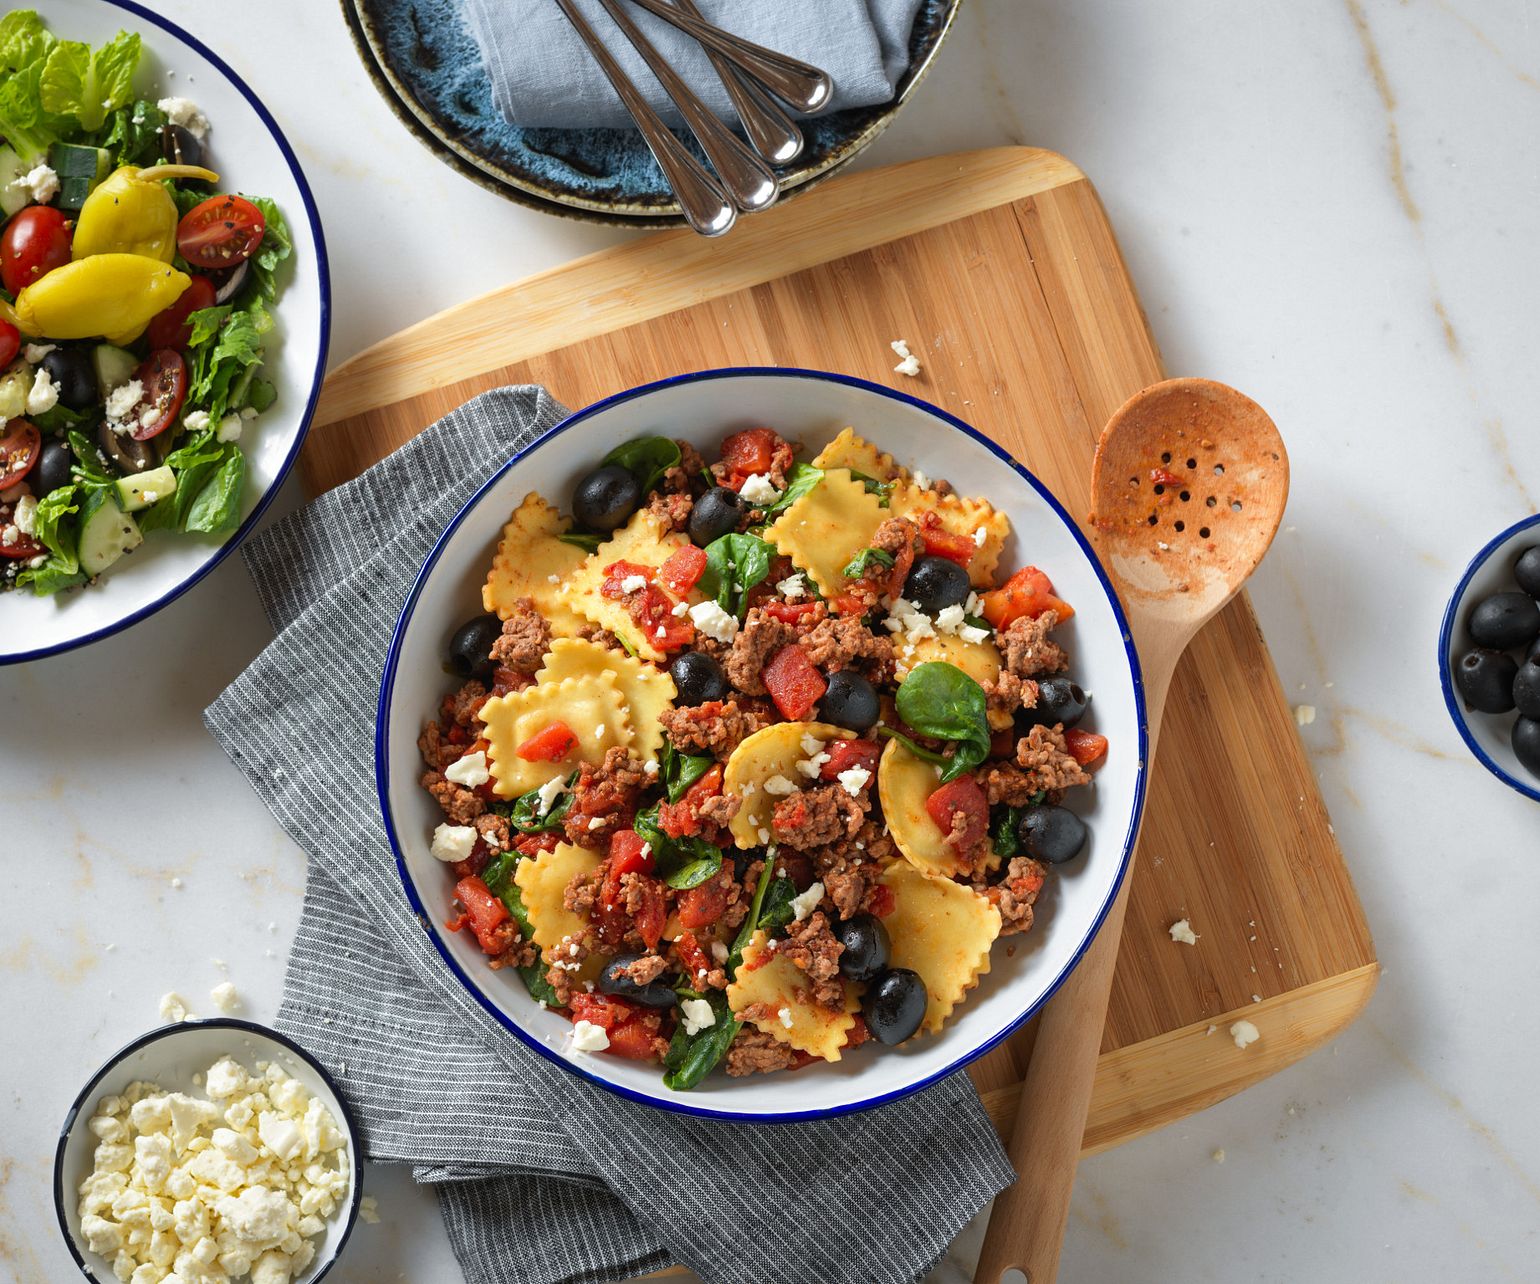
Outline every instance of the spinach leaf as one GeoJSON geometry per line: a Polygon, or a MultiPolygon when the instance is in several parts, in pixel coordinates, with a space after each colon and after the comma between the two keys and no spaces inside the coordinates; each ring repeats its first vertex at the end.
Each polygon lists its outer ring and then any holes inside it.
{"type": "Polygon", "coordinates": [[[572,804],[573,796],[570,790],[579,775],[575,770],[568,778],[566,784],[567,792],[563,793],[545,814],[541,814],[540,788],[534,789],[518,797],[507,812],[507,818],[513,828],[524,834],[562,831],[565,817],[572,804]]]}
{"type": "Polygon", "coordinates": [[[698,586],[701,592],[715,599],[723,611],[742,619],[746,615],[748,591],[767,577],[774,552],[772,546],[755,535],[744,533],[729,533],[712,542],[706,549],[707,564],[698,586]]]}
{"type": "Polygon", "coordinates": [[[678,803],[690,786],[706,774],[715,763],[715,759],[710,755],[700,756],[682,754],[666,739],[659,757],[660,768],[659,777],[666,790],[667,800],[671,803],[678,803]]]}
{"type": "Polygon", "coordinates": [[[848,579],[858,579],[865,575],[874,562],[887,569],[892,569],[895,564],[895,558],[889,552],[873,547],[866,547],[843,568],[843,575],[848,579]]]}
{"type": "Polygon", "coordinates": [[[662,877],[665,885],[676,890],[687,890],[701,885],[716,875],[722,867],[723,853],[697,839],[690,839],[691,843],[701,844],[701,849],[709,853],[689,861],[662,877]]]}
{"type": "Polygon", "coordinates": [[[723,1058],[741,1028],[741,1022],[736,1019],[721,992],[713,991],[706,996],[715,1014],[715,1023],[693,1035],[685,1035],[683,1022],[677,1028],[664,1062],[664,1084],[672,1090],[687,1091],[698,1085],[723,1058]]]}
{"type": "Polygon", "coordinates": [[[85,577],[79,566],[76,543],[78,537],[70,517],[78,512],[80,487],[75,483],[52,490],[38,502],[33,521],[33,537],[48,548],[48,559],[42,566],[25,568],[17,576],[17,585],[30,586],[38,596],[47,596],[84,581],[85,577]]]}
{"type": "Polygon", "coordinates": [[[904,723],[923,735],[957,742],[957,748],[940,779],[946,783],[969,771],[987,758],[991,739],[984,692],[979,684],[955,665],[942,661],[931,661],[915,666],[899,686],[896,697],[897,713],[904,723]]]}
{"type": "Polygon", "coordinates": [[[915,756],[939,766],[945,766],[949,760],[946,755],[930,749],[919,744],[910,737],[887,725],[879,725],[876,729],[877,737],[898,740],[915,756]]]}
{"type": "Polygon", "coordinates": [[[687,890],[706,882],[720,870],[723,860],[723,852],[702,838],[689,836],[675,838],[665,832],[659,822],[659,805],[655,805],[637,814],[632,828],[651,848],[658,877],[668,886],[677,890],[687,890]]]}
{"type": "MultiPolygon", "coordinates": [[[[533,930],[520,890],[513,877],[517,864],[523,857],[515,851],[506,851],[498,855],[483,871],[482,879],[491,893],[501,899],[518,925],[523,939],[533,941],[533,930]]],[[[546,979],[544,965],[538,962],[518,967],[519,973],[532,997],[553,1007],[563,1007],[559,997],[546,979]]]]}
{"type": "Polygon", "coordinates": [[[728,977],[732,978],[741,964],[743,951],[759,928],[773,930],[790,922],[794,913],[791,903],[798,894],[792,878],[779,876],[775,868],[776,850],[772,846],[767,852],[766,859],[747,914],[732,947],[725,969],[728,977]]]}
{"type": "Polygon", "coordinates": [[[778,498],[762,510],[764,518],[767,519],[787,508],[814,489],[824,477],[824,471],[806,463],[798,462],[793,464],[786,474],[786,486],[778,498]]]}
{"type": "Polygon", "coordinates": [[[765,899],[758,926],[770,930],[785,926],[792,921],[794,914],[792,903],[799,894],[792,878],[781,876],[773,880],[765,899]]]}
{"type": "Polygon", "coordinates": [[[987,632],[994,632],[993,626],[984,618],[972,615],[964,615],[963,620],[965,625],[983,630],[987,632]]]}
{"type": "Polygon", "coordinates": [[[1030,808],[1041,804],[1047,795],[1040,790],[1026,804],[1019,806],[1004,806],[995,809],[990,831],[992,848],[1000,857],[1008,859],[1021,853],[1019,830],[1021,818],[1030,808]]]}
{"type": "Polygon", "coordinates": [[[895,481],[883,481],[856,470],[850,470],[853,479],[861,483],[867,492],[876,496],[880,507],[886,508],[890,506],[892,492],[896,485],[895,481]]]}
{"type": "Polygon", "coordinates": [[[604,541],[606,537],[601,534],[573,530],[561,533],[557,537],[559,541],[582,549],[590,554],[596,552],[598,548],[604,541]]]}
{"type": "Polygon", "coordinates": [[[636,477],[644,494],[652,491],[668,470],[679,465],[682,457],[679,445],[671,439],[661,436],[646,436],[623,443],[609,452],[602,461],[604,465],[618,465],[627,469],[636,477]]]}

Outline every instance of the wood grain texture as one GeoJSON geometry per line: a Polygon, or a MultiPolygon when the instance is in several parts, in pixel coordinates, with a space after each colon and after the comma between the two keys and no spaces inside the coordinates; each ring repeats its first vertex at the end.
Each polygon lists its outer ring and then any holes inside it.
{"type": "MultiPolygon", "coordinates": [[[[1096,191],[1069,161],[1034,149],[1006,148],[929,159],[839,178],[798,200],[747,220],[724,245],[673,231],[649,237],[488,294],[373,347],[332,374],[302,460],[303,477],[316,492],[353,476],[470,396],[503,383],[541,382],[570,407],[674,373],[733,364],[806,365],[848,372],[924,397],[997,439],[1039,475],[1076,515],[1087,512],[1091,455],[1104,420],[1132,393],[1165,374],[1096,191]],[[904,337],[925,365],[918,380],[893,374],[889,340],[904,337]]],[[[1296,1060],[1343,1028],[1369,999],[1377,977],[1372,940],[1252,610],[1240,597],[1203,630],[1180,663],[1168,700],[1086,1136],[1087,1148],[1100,1150],[1216,1101],[1296,1060]],[[1263,1039],[1241,1052],[1223,1033],[1237,1012],[1258,1024],[1263,1039]],[[1187,916],[1200,936],[1196,947],[1171,942],[1167,928],[1187,916]]],[[[1005,1128],[1032,1038],[1030,1027],[976,1063],[970,1072],[1005,1128]]]]}

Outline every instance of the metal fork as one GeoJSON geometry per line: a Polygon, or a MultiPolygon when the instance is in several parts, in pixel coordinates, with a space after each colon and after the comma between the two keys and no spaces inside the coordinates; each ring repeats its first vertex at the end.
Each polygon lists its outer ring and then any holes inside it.
{"type": "MultiPolygon", "coordinates": [[[[763,157],[773,164],[787,164],[802,152],[805,143],[800,128],[759,84],[737,68],[733,61],[711,46],[701,46],[733,103],[749,140],[763,157]]],[[[704,21],[693,0],[673,0],[675,6],[691,17],[704,21]]]]}

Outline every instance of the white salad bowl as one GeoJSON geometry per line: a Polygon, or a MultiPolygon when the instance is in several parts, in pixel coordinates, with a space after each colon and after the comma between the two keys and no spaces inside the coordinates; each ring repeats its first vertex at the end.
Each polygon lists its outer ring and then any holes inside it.
{"type": "Polygon", "coordinates": [[[362,1163],[356,1126],[343,1097],[324,1068],[301,1047],[271,1028],[235,1018],[194,1019],[153,1029],[119,1050],[91,1077],[74,1100],[62,1126],[54,1161],[53,1192],[58,1222],[74,1259],[86,1277],[101,1284],[117,1284],[111,1262],[90,1250],[81,1234],[77,1191],[93,1170],[97,1139],[87,1126],[102,1098],[121,1095],[135,1082],[151,1082],[170,1092],[202,1095],[194,1079],[223,1057],[231,1057],[251,1072],[258,1061],[276,1063],[328,1109],[347,1142],[350,1188],[346,1199],[327,1222],[324,1234],[315,1242],[315,1257],[305,1271],[294,1277],[293,1284],[314,1284],[330,1271],[353,1230],[362,1200],[362,1163]]]}
{"type": "Polygon", "coordinates": [[[318,211],[295,154],[269,111],[235,72],[201,42],[153,12],[127,0],[39,0],[35,7],[55,36],[101,44],[123,29],[140,32],[145,52],[134,83],[137,95],[152,98],[175,95],[193,97],[211,122],[209,149],[223,188],[272,197],[283,213],[293,239],[294,253],[279,274],[282,291],[273,311],[276,327],[268,339],[262,375],[277,388],[273,407],[247,426],[241,442],[248,465],[240,521],[235,530],[219,536],[157,532],[94,583],[40,599],[26,589],[0,594],[0,665],[42,657],[102,639],[147,617],[193,586],[230,553],[253,528],[295,461],[319,396],[328,343],[330,292],[326,255],[318,211]]]}
{"type": "Polygon", "coordinates": [[[1093,939],[1124,876],[1143,801],[1146,720],[1139,666],[1123,614],[1106,573],[1077,527],[1042,483],[974,429],[926,402],[852,377],[784,367],[703,371],[632,389],[575,413],[500,469],[461,510],[429,556],[401,613],[383,676],[376,740],[377,781],[383,814],[407,897],[449,970],[499,1023],[536,1052],[595,1083],[638,1102],[692,1114],[752,1123],[824,1117],[875,1106],[915,1091],[977,1058],[1028,1019],[1060,985],[1093,939]],[[1074,802],[1092,832],[1086,852],[1052,872],[1032,931],[995,944],[991,969],[957,1007],[943,1030],[891,1048],[872,1042],[835,1063],[816,1063],[799,1071],[738,1078],[715,1071],[691,1092],[674,1092],[663,1085],[659,1066],[569,1051],[569,1021],[536,1005],[514,969],[491,971],[470,934],[447,932],[452,882],[446,867],[429,853],[431,834],[444,817],[418,781],[423,769],[415,741],[450,686],[444,667],[445,644],[461,622],[482,611],[480,589],[507,516],[532,489],[567,511],[573,485],[618,442],[655,432],[689,440],[710,457],[727,432],[767,424],[813,453],[848,424],[901,463],[949,480],[960,494],[982,497],[1009,516],[1013,530],[1000,566],[1038,565],[1077,613],[1055,636],[1069,648],[1076,680],[1094,695],[1090,725],[1110,739],[1110,753],[1074,802]]]}

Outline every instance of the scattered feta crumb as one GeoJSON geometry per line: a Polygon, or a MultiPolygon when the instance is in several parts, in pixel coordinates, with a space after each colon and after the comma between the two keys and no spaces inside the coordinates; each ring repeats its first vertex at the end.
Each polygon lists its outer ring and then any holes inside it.
{"type": "Polygon", "coordinates": [[[48,354],[56,350],[58,345],[52,344],[41,344],[27,343],[23,350],[24,359],[28,364],[35,365],[41,364],[48,354]]]}
{"type": "Polygon", "coordinates": [[[601,816],[594,816],[588,821],[587,828],[589,832],[602,828],[606,822],[606,818],[601,816]]]}
{"type": "Polygon", "coordinates": [[[656,777],[660,771],[660,765],[657,759],[648,759],[643,765],[644,774],[650,777],[656,777]]]}
{"type": "Polygon", "coordinates": [[[645,576],[638,574],[634,574],[624,577],[621,582],[620,588],[623,593],[628,594],[640,591],[646,587],[648,582],[645,576]]]}
{"type": "Polygon", "coordinates": [[[454,826],[447,824],[439,824],[434,831],[429,852],[436,859],[445,863],[454,863],[468,859],[475,845],[477,832],[472,826],[454,826]]]}
{"type": "Polygon", "coordinates": [[[767,828],[763,827],[758,827],[757,834],[758,841],[762,844],[768,844],[770,840],[770,834],[767,828]]]}
{"type": "Polygon", "coordinates": [[[196,138],[201,141],[206,137],[210,127],[208,119],[198,105],[189,98],[178,96],[161,98],[157,103],[158,108],[165,113],[170,123],[186,129],[196,138]]]}
{"type": "Polygon", "coordinates": [[[59,400],[59,389],[46,368],[36,367],[33,383],[26,397],[26,412],[31,415],[41,415],[54,408],[59,400]]]}
{"type": "Polygon", "coordinates": [[[159,1000],[158,1011],[162,1020],[171,1023],[179,1023],[186,1020],[189,1014],[185,1001],[180,995],[173,991],[163,994],[159,1000]]]}
{"type": "Polygon", "coordinates": [[[802,572],[798,572],[777,583],[777,590],[787,598],[799,598],[807,595],[807,586],[802,572]]]}
{"type": "Polygon", "coordinates": [[[1184,918],[1171,924],[1168,930],[1172,941],[1193,945],[1197,944],[1198,936],[1193,932],[1188,919],[1184,918]]]}
{"type": "Polygon", "coordinates": [[[45,163],[39,163],[27,173],[12,180],[9,187],[25,192],[34,203],[47,204],[59,192],[59,183],[57,173],[45,163]]]}
{"type": "Polygon", "coordinates": [[[910,350],[905,339],[891,341],[890,346],[894,353],[901,358],[899,362],[894,368],[894,372],[913,377],[920,373],[921,365],[918,358],[910,350]]]}
{"type": "Polygon", "coordinates": [[[381,1220],[379,1213],[377,1200],[372,1196],[365,1195],[360,1202],[359,1214],[362,1221],[368,1224],[379,1224],[381,1220]]]}
{"type": "Polygon", "coordinates": [[[229,442],[239,440],[243,427],[243,421],[239,414],[227,414],[220,422],[215,436],[219,442],[229,442]]]}
{"type": "Polygon", "coordinates": [[[240,1000],[238,992],[234,984],[227,980],[214,987],[211,991],[210,996],[215,1005],[220,1011],[228,1013],[234,1011],[239,1004],[240,1000]]]}
{"type": "Polygon", "coordinates": [[[1241,1020],[1232,1024],[1229,1028],[1229,1032],[1237,1048],[1243,1049],[1261,1038],[1257,1027],[1251,1022],[1247,1020],[1241,1020]]]}
{"type": "Polygon", "coordinates": [[[1212,1153],[1211,1157],[1213,1162],[1217,1164],[1221,1164],[1225,1162],[1226,1157],[1225,1152],[1222,1148],[1216,1148],[1212,1153]]]}
{"type": "Polygon", "coordinates": [[[975,529],[973,536],[974,543],[978,547],[983,547],[988,537],[988,533],[985,527],[981,526],[975,529]]]}
{"type": "Polygon", "coordinates": [[[848,794],[857,798],[870,782],[872,774],[870,770],[860,766],[856,766],[838,773],[837,778],[848,794]]]}
{"type": "Polygon", "coordinates": [[[712,941],[710,947],[710,951],[713,958],[717,963],[721,964],[726,962],[730,956],[730,952],[724,942],[720,941],[712,941]]]}
{"type": "Polygon", "coordinates": [[[571,1047],[573,1051],[588,1053],[602,1051],[608,1048],[609,1044],[607,1033],[602,1027],[585,1020],[580,1020],[574,1023],[571,1036],[571,1047]]]}
{"type": "Polygon", "coordinates": [[[553,584],[560,584],[560,577],[557,573],[552,573],[547,576],[548,583],[553,584]]]}
{"type": "MultiPolygon", "coordinates": [[[[201,410],[194,410],[184,415],[183,422],[185,429],[190,433],[201,433],[208,428],[210,421],[208,412],[201,410]]],[[[140,393],[136,393],[135,404],[142,393],[142,387],[140,393]]],[[[124,411],[124,415],[133,408],[131,404],[124,411]]],[[[111,412],[109,400],[109,415],[111,412]]]]}
{"type": "Polygon", "coordinates": [[[1316,709],[1313,705],[1301,704],[1294,707],[1294,717],[1298,726],[1302,727],[1312,724],[1316,717],[1316,709]]]}
{"type": "Polygon", "coordinates": [[[715,1025],[715,1013],[709,1001],[705,999],[686,999],[681,1002],[680,1007],[686,1034],[692,1035],[715,1025]]]}
{"type": "Polygon", "coordinates": [[[783,1026],[787,1029],[793,1028],[793,1019],[789,1007],[784,1006],[779,1009],[777,1014],[783,1026]]]}
{"type": "Polygon", "coordinates": [[[170,886],[174,889],[181,889],[184,885],[183,880],[179,877],[173,877],[170,881],[170,886]]]}
{"type": "Polygon", "coordinates": [[[825,889],[822,881],[816,881],[790,902],[795,921],[801,922],[813,913],[823,898],[825,889]]]}
{"type": "Polygon", "coordinates": [[[690,605],[687,601],[681,600],[675,604],[671,610],[671,615],[675,617],[683,617],[690,610],[690,605]]]}
{"type": "Polygon", "coordinates": [[[485,751],[479,750],[463,757],[445,767],[444,774],[446,779],[465,788],[474,789],[488,782],[490,775],[485,751]]]}
{"type": "Polygon", "coordinates": [[[539,807],[539,815],[544,816],[548,814],[558,797],[566,788],[565,779],[558,775],[540,786],[537,791],[539,807]]]}
{"type": "Polygon", "coordinates": [[[1217,1030],[1217,1026],[1213,1024],[1210,1024],[1205,1032],[1205,1037],[1212,1036],[1217,1030]]]}
{"type": "Polygon", "coordinates": [[[776,774],[765,780],[763,786],[767,794],[778,796],[785,796],[797,791],[798,786],[783,775],[776,774]]]}
{"type": "Polygon", "coordinates": [[[738,492],[742,499],[754,506],[762,506],[773,503],[779,496],[781,492],[775,488],[766,474],[752,474],[745,481],[738,492]]]}
{"type": "Polygon", "coordinates": [[[689,609],[689,616],[699,630],[715,640],[725,644],[731,643],[738,633],[739,623],[736,617],[726,612],[714,601],[709,600],[697,604],[689,609]]]}
{"type": "Polygon", "coordinates": [[[11,518],[15,526],[20,532],[29,536],[35,534],[35,524],[38,501],[32,494],[22,496],[16,501],[11,518]]]}

